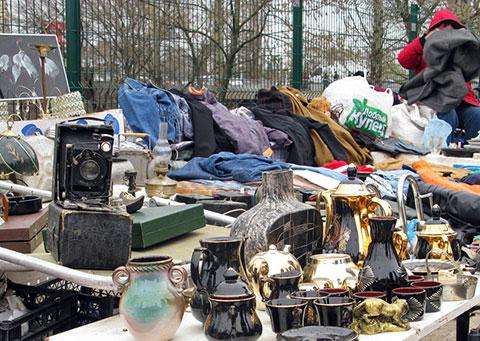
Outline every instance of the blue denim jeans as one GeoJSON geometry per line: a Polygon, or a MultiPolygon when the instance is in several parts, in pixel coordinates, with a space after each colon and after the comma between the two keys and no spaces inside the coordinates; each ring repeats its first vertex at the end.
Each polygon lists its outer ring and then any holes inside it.
{"type": "Polygon", "coordinates": [[[453,129],[452,133],[447,140],[447,144],[451,142],[453,137],[453,133],[457,128],[461,128],[465,130],[465,134],[466,140],[476,137],[479,133],[480,129],[480,107],[474,106],[467,103],[462,103],[461,105],[454,109],[446,113],[438,114],[438,118],[445,121],[451,125],[453,129]]]}
{"type": "Polygon", "coordinates": [[[130,78],[127,78],[120,88],[117,94],[118,98],[118,102],[129,125],[133,132],[146,133],[151,137],[152,148],[154,147],[158,138],[160,122],[168,122],[168,140],[174,142],[178,142],[181,131],[180,125],[181,117],[178,107],[171,93],[162,89],[160,89],[151,84],[147,84],[130,78]]]}

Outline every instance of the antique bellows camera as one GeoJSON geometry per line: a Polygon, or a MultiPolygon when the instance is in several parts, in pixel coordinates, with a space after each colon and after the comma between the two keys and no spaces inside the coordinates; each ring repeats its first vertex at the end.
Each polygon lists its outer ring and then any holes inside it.
{"type": "Polygon", "coordinates": [[[59,263],[74,268],[105,269],[112,269],[125,264],[130,256],[132,219],[127,213],[114,210],[109,204],[111,184],[112,156],[114,137],[113,127],[104,124],[94,125],[84,125],[65,122],[57,124],[55,142],[53,181],[53,201],[49,207],[47,238],[47,248],[59,263]]]}
{"type": "Polygon", "coordinates": [[[63,123],[56,126],[55,157],[54,162],[55,166],[54,173],[55,182],[53,190],[55,202],[65,208],[94,210],[99,209],[109,209],[108,205],[110,196],[112,161],[113,140],[113,127],[104,125],[95,126],[63,123]]]}

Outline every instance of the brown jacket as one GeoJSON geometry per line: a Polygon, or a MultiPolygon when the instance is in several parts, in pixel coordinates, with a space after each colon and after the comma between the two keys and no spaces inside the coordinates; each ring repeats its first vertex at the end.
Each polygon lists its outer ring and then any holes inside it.
{"type": "MultiPolygon", "coordinates": [[[[347,155],[347,162],[359,165],[370,163],[373,161],[371,154],[366,148],[361,148],[356,142],[348,130],[343,127],[326,115],[310,106],[306,97],[303,93],[296,89],[286,86],[282,86],[278,88],[278,90],[288,96],[292,102],[294,115],[309,117],[317,121],[328,125],[337,139],[341,144],[347,155]]],[[[324,165],[334,160],[333,156],[325,143],[320,137],[316,131],[311,130],[311,135],[315,148],[315,160],[318,165],[324,165]]]]}

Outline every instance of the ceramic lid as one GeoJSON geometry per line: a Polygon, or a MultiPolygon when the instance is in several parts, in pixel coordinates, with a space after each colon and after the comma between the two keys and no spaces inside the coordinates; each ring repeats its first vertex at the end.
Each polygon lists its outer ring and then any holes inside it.
{"type": "Polygon", "coordinates": [[[216,288],[214,293],[209,297],[213,299],[230,300],[250,298],[254,297],[254,295],[245,282],[240,278],[238,273],[232,268],[230,268],[225,271],[224,276],[225,280],[218,284],[216,288]]]}
{"type": "Polygon", "coordinates": [[[365,185],[357,176],[357,169],[352,163],[347,169],[347,173],[348,179],[341,181],[334,193],[331,195],[336,196],[358,196],[371,195],[371,193],[365,185]]]}
{"type": "Polygon", "coordinates": [[[268,251],[261,252],[256,254],[256,256],[264,256],[268,254],[270,255],[289,254],[290,252],[291,246],[287,244],[285,246],[283,251],[277,249],[276,245],[272,244],[268,246],[270,247],[269,248],[268,251]]]}
{"type": "Polygon", "coordinates": [[[456,232],[452,230],[447,220],[441,218],[441,208],[437,205],[432,206],[432,218],[431,218],[422,224],[420,224],[418,228],[418,232],[420,235],[425,234],[431,235],[434,234],[448,235],[449,234],[456,234],[456,232]]]}

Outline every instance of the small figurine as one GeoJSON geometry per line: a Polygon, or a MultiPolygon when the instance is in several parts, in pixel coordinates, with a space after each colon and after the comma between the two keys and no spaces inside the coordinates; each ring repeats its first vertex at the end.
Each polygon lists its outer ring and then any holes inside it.
{"type": "Polygon", "coordinates": [[[400,299],[390,304],[381,299],[375,298],[368,298],[355,307],[353,311],[354,316],[354,320],[351,328],[360,334],[369,334],[367,335],[389,332],[405,331],[410,329],[409,323],[401,319],[408,311],[408,303],[404,300],[400,299]]]}

